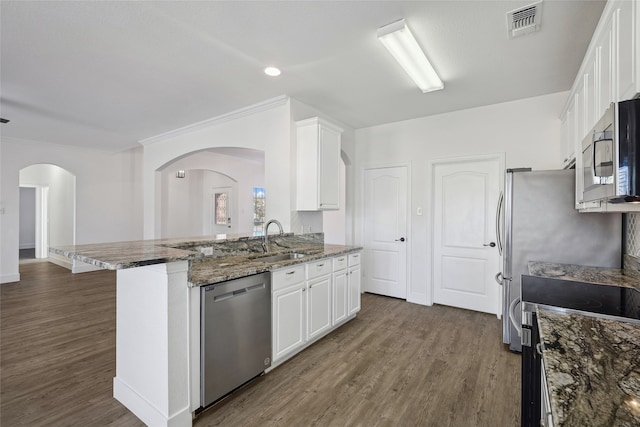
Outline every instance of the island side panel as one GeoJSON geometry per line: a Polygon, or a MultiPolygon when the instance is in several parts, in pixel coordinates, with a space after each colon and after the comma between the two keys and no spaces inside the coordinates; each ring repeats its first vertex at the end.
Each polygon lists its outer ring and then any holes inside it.
{"type": "Polygon", "coordinates": [[[191,315],[190,310],[192,289],[187,286],[188,261],[179,261],[170,263],[118,270],[117,276],[116,339],[116,376],[114,380],[114,397],[148,425],[174,427],[192,425],[191,384],[191,315]]]}

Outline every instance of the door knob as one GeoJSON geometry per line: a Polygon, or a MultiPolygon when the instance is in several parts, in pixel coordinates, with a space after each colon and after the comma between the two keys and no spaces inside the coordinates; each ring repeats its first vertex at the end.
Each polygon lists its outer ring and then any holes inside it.
{"type": "Polygon", "coordinates": [[[496,243],[495,242],[491,242],[488,244],[483,244],[483,246],[487,247],[485,246],[495,247],[496,245],[496,243]]]}
{"type": "Polygon", "coordinates": [[[394,240],[397,241],[403,242],[406,240],[404,239],[406,238],[402,237],[399,239],[394,240]]]}

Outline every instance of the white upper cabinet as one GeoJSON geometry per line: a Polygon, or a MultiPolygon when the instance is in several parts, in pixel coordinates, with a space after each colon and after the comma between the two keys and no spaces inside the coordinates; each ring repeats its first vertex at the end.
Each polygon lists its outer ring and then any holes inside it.
{"type": "Polygon", "coordinates": [[[572,88],[561,117],[563,130],[562,153],[564,166],[569,167],[575,160],[576,174],[576,208],[585,211],[601,211],[628,208],[627,205],[615,207],[599,202],[583,203],[582,148],[582,141],[612,102],[622,101],[633,98],[640,92],[640,43],[639,39],[640,21],[640,12],[637,1],[623,0],[609,0],[604,10],[572,88]]]}
{"type": "Polygon", "coordinates": [[[617,101],[624,100],[633,98],[636,94],[640,92],[640,43],[638,39],[640,36],[640,9],[636,0],[620,0],[612,2],[614,5],[612,15],[616,15],[617,25],[617,50],[618,54],[617,63],[617,101]]]}
{"type": "Polygon", "coordinates": [[[311,211],[335,209],[339,209],[340,191],[340,157],[342,129],[318,117],[296,122],[297,132],[297,192],[296,205],[298,211],[311,211]]]}

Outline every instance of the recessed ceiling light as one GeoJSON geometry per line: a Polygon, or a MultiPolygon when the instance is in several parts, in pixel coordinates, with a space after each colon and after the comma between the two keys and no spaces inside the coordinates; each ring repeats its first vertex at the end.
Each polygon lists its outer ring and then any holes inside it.
{"type": "Polygon", "coordinates": [[[281,74],[281,70],[275,67],[270,67],[272,66],[268,67],[267,66],[264,70],[264,73],[269,76],[274,77],[278,76],[281,74]]]}

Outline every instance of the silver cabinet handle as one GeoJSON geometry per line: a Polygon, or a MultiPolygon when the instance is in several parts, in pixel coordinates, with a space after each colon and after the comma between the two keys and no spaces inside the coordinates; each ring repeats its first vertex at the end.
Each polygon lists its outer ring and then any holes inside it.
{"type": "Polygon", "coordinates": [[[542,356],[541,343],[537,343],[536,346],[536,352],[540,355],[542,356]]]}
{"type": "Polygon", "coordinates": [[[321,268],[324,267],[325,264],[323,263],[324,264],[319,264],[318,263],[317,268],[321,268]]]}
{"type": "Polygon", "coordinates": [[[291,272],[287,272],[284,274],[289,275],[295,274],[295,271],[289,271],[291,272]]]}

